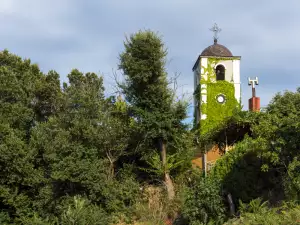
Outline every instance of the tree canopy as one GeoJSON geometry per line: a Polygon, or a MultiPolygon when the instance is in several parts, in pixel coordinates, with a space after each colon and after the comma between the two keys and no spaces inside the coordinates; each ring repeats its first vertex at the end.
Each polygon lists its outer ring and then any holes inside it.
{"type": "Polygon", "coordinates": [[[153,155],[152,149],[158,149],[160,153],[162,173],[167,190],[169,198],[174,198],[175,193],[173,184],[169,174],[171,166],[168,166],[168,158],[171,154],[182,153],[175,147],[175,152],[171,152],[168,147],[169,143],[174,140],[185,132],[185,127],[181,120],[186,118],[186,105],[182,102],[175,102],[174,97],[175,93],[168,86],[167,75],[165,67],[166,57],[167,53],[161,39],[154,33],[150,31],[141,31],[130,36],[124,44],[125,50],[120,56],[120,66],[125,76],[125,81],[121,86],[131,109],[132,114],[137,122],[138,132],[144,144],[143,154],[153,155]],[[150,149],[150,153],[144,151],[150,149]]]}
{"type": "Polygon", "coordinates": [[[92,72],[82,72],[77,69],[70,71],[67,83],[61,83],[59,74],[54,70],[44,73],[28,59],[23,59],[5,50],[0,53],[0,224],[44,225],[69,224],[79,225],[94,224],[163,224],[172,222],[176,224],[222,224],[226,223],[251,224],[259,223],[266,224],[291,224],[291,220],[300,218],[299,203],[300,197],[299,154],[300,144],[300,89],[276,94],[265,111],[252,113],[238,110],[227,117],[216,128],[199,137],[198,129],[190,130],[183,121],[187,116],[187,101],[176,99],[176,92],[171,88],[166,68],[167,52],[161,37],[152,31],[139,31],[127,37],[124,43],[124,49],[119,58],[119,67],[124,76],[124,83],[118,84],[123,92],[118,96],[106,96],[102,76],[92,72]],[[202,145],[216,143],[221,148],[231,144],[232,150],[222,156],[207,175],[190,165],[195,153],[202,145]]]}

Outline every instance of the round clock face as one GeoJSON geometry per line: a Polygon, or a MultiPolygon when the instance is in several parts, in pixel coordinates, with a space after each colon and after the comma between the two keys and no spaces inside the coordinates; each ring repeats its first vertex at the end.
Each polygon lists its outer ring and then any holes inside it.
{"type": "Polygon", "coordinates": [[[216,99],[218,103],[223,104],[225,101],[226,100],[224,95],[222,94],[220,94],[216,96],[216,99]]]}

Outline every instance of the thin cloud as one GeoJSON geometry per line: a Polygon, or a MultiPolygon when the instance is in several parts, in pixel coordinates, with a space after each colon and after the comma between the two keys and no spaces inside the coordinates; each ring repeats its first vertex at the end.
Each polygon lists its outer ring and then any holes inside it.
{"type": "Polygon", "coordinates": [[[123,43],[125,36],[142,29],[151,29],[160,33],[168,49],[168,58],[167,69],[171,76],[175,73],[180,73],[178,95],[188,93],[191,99],[193,88],[193,80],[192,67],[198,56],[205,47],[212,44],[212,35],[209,29],[215,21],[221,26],[220,43],[225,45],[236,55],[242,56],[241,67],[241,75],[243,96],[242,103],[246,106],[251,93],[247,85],[247,76],[259,76],[261,84],[258,88],[258,93],[262,99],[262,104],[266,105],[275,93],[286,89],[295,90],[300,84],[297,66],[300,59],[299,53],[300,26],[299,1],[293,0],[287,2],[259,1],[216,0],[212,1],[182,0],[149,1],[131,0],[126,1],[108,0],[99,1],[61,0],[42,1],[38,0],[1,0],[0,9],[0,19],[5,22],[0,24],[0,46],[9,50],[23,57],[28,57],[39,64],[45,73],[52,68],[59,72],[62,80],[66,81],[67,74],[75,67],[85,72],[91,71],[104,74],[107,93],[111,93],[113,72],[118,68],[118,56],[123,50],[123,43]]]}

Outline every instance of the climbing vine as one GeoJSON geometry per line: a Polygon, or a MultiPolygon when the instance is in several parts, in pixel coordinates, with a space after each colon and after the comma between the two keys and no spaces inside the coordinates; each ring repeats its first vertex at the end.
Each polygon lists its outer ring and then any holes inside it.
{"type": "Polygon", "coordinates": [[[202,103],[198,106],[201,113],[206,115],[206,119],[201,120],[199,125],[200,129],[200,134],[203,135],[213,130],[226,118],[231,116],[234,110],[239,108],[240,106],[238,102],[235,97],[235,91],[234,84],[230,82],[226,81],[216,81],[216,75],[214,67],[218,62],[222,60],[221,58],[209,58],[208,60],[207,67],[202,67],[203,74],[202,72],[201,76],[200,83],[197,87],[194,94],[197,99],[202,103]],[[225,97],[225,102],[222,104],[218,102],[216,98],[219,94],[223,94],[225,97]],[[202,97],[204,92],[206,95],[206,102],[202,97]]]}

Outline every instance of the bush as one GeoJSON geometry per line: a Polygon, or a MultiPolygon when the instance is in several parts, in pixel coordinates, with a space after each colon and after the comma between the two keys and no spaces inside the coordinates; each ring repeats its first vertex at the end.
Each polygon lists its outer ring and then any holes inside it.
{"type": "Polygon", "coordinates": [[[16,220],[16,224],[29,225],[58,225],[58,218],[53,218],[49,219],[49,218],[44,219],[37,214],[38,213],[33,213],[33,215],[23,216],[17,219],[16,220]]]}
{"type": "Polygon", "coordinates": [[[1,224],[5,225],[10,223],[10,218],[8,213],[4,212],[0,212],[0,224],[1,224]]]}
{"type": "Polygon", "coordinates": [[[200,224],[222,224],[225,218],[225,207],[222,196],[220,183],[213,179],[209,176],[205,177],[197,173],[188,186],[185,190],[183,195],[184,199],[182,210],[182,216],[189,222],[187,223],[193,225],[200,224]]]}
{"type": "Polygon", "coordinates": [[[166,224],[166,221],[172,222],[177,217],[179,208],[181,204],[179,194],[180,192],[177,188],[177,194],[173,200],[169,200],[167,194],[166,190],[164,186],[158,186],[148,185],[143,188],[143,194],[140,200],[136,205],[136,211],[135,213],[137,221],[142,224],[157,225],[163,224],[162,225],[166,224]]]}
{"type": "Polygon", "coordinates": [[[222,187],[226,192],[231,193],[235,205],[239,205],[239,199],[248,203],[253,199],[261,197],[267,200],[268,199],[275,203],[283,198],[282,177],[278,174],[277,170],[270,167],[267,171],[263,171],[262,167],[264,164],[264,160],[261,156],[262,149],[264,148],[261,139],[257,139],[245,138],[244,140],[236,145],[233,150],[227,153],[221,158],[217,162],[209,174],[211,179],[218,180],[222,183],[222,187]]]}
{"type": "Polygon", "coordinates": [[[300,173],[299,175],[300,167],[300,162],[299,162],[297,157],[295,157],[292,162],[288,165],[288,168],[287,173],[284,179],[284,182],[285,194],[288,200],[295,200],[299,201],[300,199],[300,173]]]}
{"type": "Polygon", "coordinates": [[[266,202],[262,203],[260,199],[256,199],[247,204],[241,204],[241,210],[240,208],[241,213],[240,218],[231,219],[224,225],[237,225],[241,224],[254,225],[258,224],[265,225],[271,225],[275,224],[278,225],[295,224],[299,224],[300,220],[300,206],[292,203],[284,203],[281,207],[273,208],[269,208],[266,202]]]}
{"type": "Polygon", "coordinates": [[[75,195],[73,205],[69,205],[68,209],[64,211],[61,217],[61,223],[59,224],[66,225],[87,225],[85,224],[102,225],[109,224],[110,220],[110,219],[103,209],[95,205],[90,204],[87,200],[81,197],[75,195]]]}

